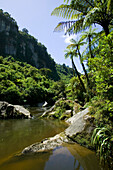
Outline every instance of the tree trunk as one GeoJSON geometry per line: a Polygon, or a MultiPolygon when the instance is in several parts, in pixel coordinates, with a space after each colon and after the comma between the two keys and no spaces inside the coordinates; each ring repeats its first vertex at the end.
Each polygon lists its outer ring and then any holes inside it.
{"type": "Polygon", "coordinates": [[[73,58],[72,59],[72,64],[74,68],[79,80],[81,85],[84,92],[86,92],[86,90],[83,82],[77,69],[74,63],[73,58]]]}
{"type": "Polygon", "coordinates": [[[77,48],[80,60],[82,67],[86,77],[88,85],[89,88],[90,84],[90,83],[87,72],[85,68],[84,64],[81,60],[82,56],[81,58],[81,54],[78,48],[77,48]]]}
{"type": "Polygon", "coordinates": [[[75,76],[75,72],[74,67],[72,62],[73,75],[74,76],[75,76]]]}
{"type": "Polygon", "coordinates": [[[102,25],[103,28],[105,32],[106,37],[109,33],[109,28],[107,23],[106,23],[102,25]]]}

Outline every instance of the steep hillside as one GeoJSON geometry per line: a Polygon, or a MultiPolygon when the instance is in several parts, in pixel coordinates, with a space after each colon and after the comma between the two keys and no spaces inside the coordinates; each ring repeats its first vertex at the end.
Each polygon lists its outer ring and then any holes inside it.
{"type": "MultiPolygon", "coordinates": [[[[4,10],[0,10],[0,55],[4,57],[10,56],[10,55],[14,57],[17,60],[23,62],[25,62],[39,69],[44,68],[49,68],[52,72],[52,74],[50,74],[50,78],[56,81],[63,77],[63,80],[65,76],[61,76],[68,74],[69,70],[68,68],[61,66],[63,68],[61,69],[60,70],[60,65],[57,65],[53,59],[52,59],[50,54],[48,54],[47,49],[44,45],[39,42],[38,41],[37,39],[32,36],[28,34],[28,30],[24,28],[22,31],[19,31],[18,26],[15,20],[11,17],[9,13],[5,12],[2,11],[4,10]],[[63,70],[64,68],[64,72],[63,70]],[[67,69],[67,73],[66,72],[67,69]]],[[[69,74],[73,72],[71,70],[71,72],[69,74]]]]}

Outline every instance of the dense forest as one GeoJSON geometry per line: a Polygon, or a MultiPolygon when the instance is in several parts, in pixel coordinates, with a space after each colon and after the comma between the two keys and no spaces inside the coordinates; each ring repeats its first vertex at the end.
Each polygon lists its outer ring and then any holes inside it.
{"type": "MultiPolygon", "coordinates": [[[[41,102],[47,101],[49,104],[53,104],[58,98],[58,96],[62,97],[62,92],[64,89],[64,85],[65,87],[63,80],[60,80],[56,82],[53,80],[51,78],[52,71],[50,69],[44,68],[38,69],[24,62],[16,61],[12,56],[6,57],[5,58],[1,56],[0,57],[0,100],[9,102],[15,104],[26,104],[35,105],[41,102]]],[[[66,76],[68,77],[67,80],[68,82],[72,74],[72,69],[69,68],[64,65],[62,67],[61,65],[57,65],[58,73],[60,78],[60,75],[65,81],[66,76]]]]}

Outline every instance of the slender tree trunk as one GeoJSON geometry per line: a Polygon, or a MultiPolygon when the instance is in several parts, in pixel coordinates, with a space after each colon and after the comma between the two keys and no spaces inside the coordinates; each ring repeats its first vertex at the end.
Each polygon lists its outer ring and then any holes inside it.
{"type": "Polygon", "coordinates": [[[75,76],[75,72],[74,67],[72,62],[73,75],[74,76],[75,76]]]}
{"type": "Polygon", "coordinates": [[[77,48],[80,60],[83,70],[85,74],[87,80],[88,86],[90,86],[90,82],[88,76],[88,75],[83,62],[81,62],[81,57],[82,59],[81,54],[78,48],[77,48]]]}
{"type": "Polygon", "coordinates": [[[79,80],[84,92],[86,92],[86,90],[83,82],[77,69],[74,63],[73,58],[72,59],[72,64],[74,68],[79,80]]]}

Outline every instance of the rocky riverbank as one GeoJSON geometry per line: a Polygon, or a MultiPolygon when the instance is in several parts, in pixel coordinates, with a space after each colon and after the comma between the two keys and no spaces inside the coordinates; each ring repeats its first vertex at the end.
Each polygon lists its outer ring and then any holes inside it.
{"type": "MultiPolygon", "coordinates": [[[[69,127],[63,132],[59,134],[49,138],[45,139],[42,141],[29,146],[25,148],[22,152],[22,154],[36,153],[41,152],[46,152],[50,150],[52,150],[59,146],[60,146],[64,143],[71,143],[76,142],[85,146],[88,148],[91,148],[90,143],[91,142],[86,140],[88,140],[90,139],[86,136],[91,137],[93,129],[94,129],[93,119],[92,117],[88,115],[89,111],[89,108],[87,108],[82,111],[81,111],[74,115],[70,118],[65,121],[69,124],[69,127]],[[80,138],[80,136],[84,131],[87,135],[84,136],[85,140],[88,142],[83,141],[85,142],[82,141],[83,139],[83,137],[82,136],[81,139],[82,142],[76,140],[76,139],[80,138]]],[[[52,111],[54,109],[51,109],[51,113],[52,111]]],[[[47,113],[49,112],[50,114],[50,109],[47,113]]],[[[43,114],[44,116],[46,115],[44,114],[43,114]]]]}
{"type": "Polygon", "coordinates": [[[4,101],[0,101],[0,119],[19,119],[32,118],[32,116],[29,111],[22,106],[18,105],[14,105],[10,104],[9,103],[4,101]]]}

